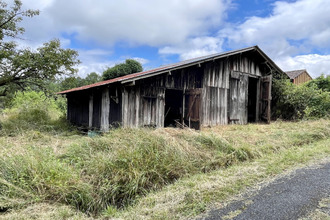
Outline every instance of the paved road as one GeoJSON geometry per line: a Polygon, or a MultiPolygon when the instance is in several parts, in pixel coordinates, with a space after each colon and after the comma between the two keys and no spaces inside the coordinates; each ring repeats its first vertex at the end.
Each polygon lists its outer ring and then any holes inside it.
{"type": "Polygon", "coordinates": [[[298,219],[305,216],[310,212],[316,209],[320,200],[326,198],[330,198],[330,162],[312,166],[307,168],[299,169],[287,176],[279,178],[274,181],[252,195],[245,195],[242,199],[233,202],[224,208],[210,211],[206,217],[201,218],[207,220],[224,219],[247,220],[287,220],[298,219]]]}

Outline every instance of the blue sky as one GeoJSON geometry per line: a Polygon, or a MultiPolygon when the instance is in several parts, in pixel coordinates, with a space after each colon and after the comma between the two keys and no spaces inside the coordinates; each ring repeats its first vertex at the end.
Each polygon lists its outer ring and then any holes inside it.
{"type": "Polygon", "coordinates": [[[145,69],[155,68],[159,66],[199,56],[257,45],[284,70],[305,69],[314,77],[318,76],[322,73],[330,74],[330,0],[289,0],[283,1],[259,0],[116,0],[22,0],[24,8],[40,9],[42,14],[33,18],[25,19],[22,23],[26,30],[24,40],[19,43],[24,47],[35,48],[52,39],[57,38],[61,40],[63,47],[75,49],[79,52],[82,63],[78,68],[80,77],[92,72],[102,73],[105,69],[123,61],[128,58],[132,58],[141,62],[145,69]]]}

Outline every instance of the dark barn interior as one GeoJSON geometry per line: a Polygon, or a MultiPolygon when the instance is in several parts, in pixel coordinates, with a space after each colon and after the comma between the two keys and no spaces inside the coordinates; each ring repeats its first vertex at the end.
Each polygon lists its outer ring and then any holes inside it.
{"type": "Polygon", "coordinates": [[[177,122],[182,123],[183,117],[183,107],[182,109],[183,101],[183,92],[182,90],[174,89],[166,89],[165,92],[165,117],[164,126],[167,127],[175,127],[177,126],[177,122]]]}
{"type": "Polygon", "coordinates": [[[257,98],[258,80],[257,78],[249,77],[248,88],[248,122],[256,122],[256,116],[257,118],[256,112],[258,107],[257,104],[257,98]]]}

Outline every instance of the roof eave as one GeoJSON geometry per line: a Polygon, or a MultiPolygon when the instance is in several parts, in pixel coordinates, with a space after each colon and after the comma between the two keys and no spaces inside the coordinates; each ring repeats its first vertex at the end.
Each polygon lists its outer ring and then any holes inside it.
{"type": "Polygon", "coordinates": [[[172,71],[188,67],[203,63],[214,60],[242,53],[253,50],[257,49],[261,50],[257,47],[259,46],[253,46],[251,47],[250,47],[238,50],[225,53],[218,55],[220,56],[215,56],[211,58],[207,58],[200,60],[194,61],[194,62],[169,68],[164,70],[158,71],[160,72],[155,72],[151,74],[145,74],[134,78],[123,80],[120,82],[123,84],[138,80],[154,76],[159,75],[165,73],[169,73],[167,72],[172,71]]]}
{"type": "MultiPolygon", "coordinates": [[[[150,77],[170,72],[175,70],[184,68],[200,64],[210,61],[242,53],[250,51],[257,51],[275,70],[286,75],[285,72],[280,69],[257,45],[255,46],[249,47],[237,50],[227,52],[216,55],[212,57],[207,56],[206,58],[202,58],[200,59],[196,58],[197,60],[189,62],[182,64],[178,63],[164,68],[158,68],[150,71],[146,71],[146,73],[143,73],[137,76],[131,76],[127,75],[127,78],[120,78],[120,77],[102,82],[100,82],[86,86],[76,88],[56,93],[61,95],[90,89],[103,86],[109,85],[113,83],[119,83],[123,84],[150,77]]],[[[186,61],[181,61],[184,62],[186,61]]]]}
{"type": "Polygon", "coordinates": [[[282,74],[287,75],[283,70],[280,70],[282,69],[278,67],[266,54],[257,46],[255,46],[256,50],[260,53],[262,57],[270,63],[275,70],[282,74]]]}

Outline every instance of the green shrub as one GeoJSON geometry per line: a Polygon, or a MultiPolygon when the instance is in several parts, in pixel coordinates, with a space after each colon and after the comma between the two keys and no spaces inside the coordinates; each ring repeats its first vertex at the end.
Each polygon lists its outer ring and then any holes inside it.
{"type": "Polygon", "coordinates": [[[64,117],[66,110],[65,104],[65,100],[61,97],[56,100],[50,97],[46,97],[43,92],[29,91],[24,92],[17,92],[11,102],[10,107],[5,109],[2,114],[1,127],[1,133],[9,135],[14,135],[22,131],[36,130],[43,131],[61,130],[61,129],[65,130],[69,128],[69,126],[64,117]]]}
{"type": "Polygon", "coordinates": [[[305,115],[305,118],[321,118],[330,117],[330,92],[323,91],[321,90],[317,90],[314,95],[310,100],[309,104],[307,106],[304,111],[305,115]]]}
{"type": "Polygon", "coordinates": [[[273,79],[273,93],[274,99],[272,103],[272,115],[273,119],[280,118],[287,120],[294,120],[306,118],[315,118],[330,117],[330,93],[325,89],[320,89],[312,81],[305,84],[297,85],[291,83],[287,80],[283,79],[273,79]]]}
{"type": "Polygon", "coordinates": [[[311,87],[315,87],[323,91],[330,92],[330,75],[325,76],[323,73],[322,75],[318,77],[313,80],[307,82],[307,86],[311,87]]]}

